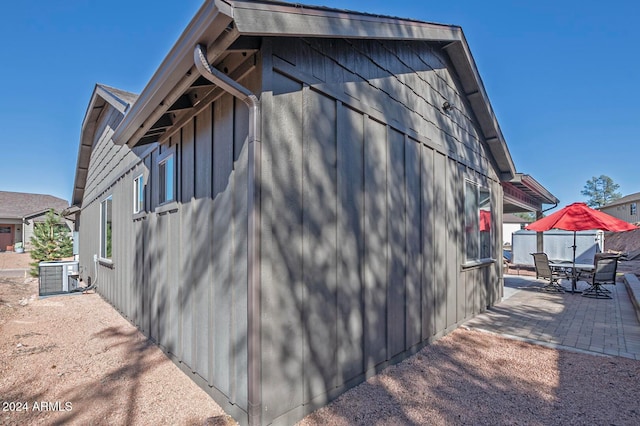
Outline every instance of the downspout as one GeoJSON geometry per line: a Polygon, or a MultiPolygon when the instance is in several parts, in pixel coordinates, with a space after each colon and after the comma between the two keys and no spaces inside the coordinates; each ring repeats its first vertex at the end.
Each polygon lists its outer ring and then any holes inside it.
{"type": "Polygon", "coordinates": [[[248,150],[248,230],[247,251],[248,260],[247,269],[248,275],[247,292],[247,345],[248,379],[248,419],[250,425],[261,425],[261,371],[260,300],[261,294],[260,283],[260,219],[261,215],[259,178],[261,171],[261,158],[260,125],[261,116],[260,101],[255,94],[209,64],[206,53],[206,46],[198,44],[194,50],[194,63],[200,74],[223,90],[244,102],[249,109],[248,150]]]}
{"type": "Polygon", "coordinates": [[[26,217],[24,217],[22,218],[21,231],[22,248],[26,251],[25,231],[26,224],[27,222],[26,217]]]}

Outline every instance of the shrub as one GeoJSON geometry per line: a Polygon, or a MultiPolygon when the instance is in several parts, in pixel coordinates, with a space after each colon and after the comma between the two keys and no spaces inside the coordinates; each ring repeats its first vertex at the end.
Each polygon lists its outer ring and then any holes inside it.
{"type": "Polygon", "coordinates": [[[73,243],[69,233],[69,229],[60,216],[52,209],[46,214],[44,223],[34,224],[34,234],[30,239],[32,246],[30,253],[32,260],[30,274],[35,277],[39,275],[39,263],[45,261],[56,261],[73,255],[73,243]]]}

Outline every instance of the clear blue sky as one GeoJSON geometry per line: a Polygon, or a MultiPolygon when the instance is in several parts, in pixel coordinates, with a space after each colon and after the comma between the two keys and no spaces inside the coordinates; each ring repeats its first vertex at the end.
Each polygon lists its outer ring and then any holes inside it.
{"type": "MultiPolygon", "coordinates": [[[[640,57],[639,2],[635,1],[480,1],[474,0],[436,1],[384,1],[312,0],[312,4],[462,26],[518,171],[530,174],[561,200],[560,206],[585,199],[580,192],[591,176],[608,175],[618,184],[623,195],[640,191],[638,176],[640,168],[640,57]]],[[[107,2],[89,1],[36,0],[4,3],[0,31],[0,190],[51,194],[67,200],[71,198],[82,121],[95,83],[102,83],[139,94],[202,3],[202,0],[114,0],[107,2]]]]}

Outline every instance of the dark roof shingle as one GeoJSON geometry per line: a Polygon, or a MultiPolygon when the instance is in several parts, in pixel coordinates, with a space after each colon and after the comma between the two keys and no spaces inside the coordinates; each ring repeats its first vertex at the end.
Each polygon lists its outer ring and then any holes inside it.
{"type": "Polygon", "coordinates": [[[59,212],[68,207],[68,201],[50,195],[0,191],[0,219],[21,219],[32,214],[41,212],[52,208],[56,211],[59,212]]]}

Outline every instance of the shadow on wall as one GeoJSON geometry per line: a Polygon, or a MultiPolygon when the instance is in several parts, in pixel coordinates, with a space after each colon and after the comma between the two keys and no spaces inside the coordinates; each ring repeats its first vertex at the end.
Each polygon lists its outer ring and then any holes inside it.
{"type": "MultiPolygon", "coordinates": [[[[265,174],[263,188],[263,257],[263,368],[265,412],[285,413],[305,405],[317,408],[391,361],[400,359],[404,351],[412,351],[459,320],[456,303],[459,281],[457,256],[462,238],[458,212],[463,210],[461,168],[451,167],[445,157],[390,128],[297,83],[275,72],[273,109],[278,111],[278,125],[265,129],[265,141],[279,141],[264,147],[265,174]]],[[[459,304],[472,303],[463,290],[459,304]]],[[[405,412],[404,423],[410,423],[410,415],[405,412]]]]}
{"type": "MultiPolygon", "coordinates": [[[[461,278],[459,257],[463,239],[459,212],[464,210],[462,182],[471,171],[413,138],[276,71],[271,109],[277,120],[265,120],[263,151],[262,216],[262,319],[264,421],[292,410],[298,419],[308,407],[318,407],[381,368],[411,353],[464,318],[469,305],[492,297],[489,285],[478,295],[472,285],[479,277],[461,278]]],[[[135,273],[131,300],[122,300],[107,288],[107,297],[123,310],[130,309],[137,323],[155,342],[177,357],[200,385],[220,392],[243,411],[246,403],[246,265],[246,230],[241,219],[246,217],[246,110],[227,95],[202,112],[180,132],[180,139],[173,142],[181,165],[178,209],[160,214],[152,213],[134,225],[136,251],[129,260],[135,273]],[[234,135],[233,148],[229,148],[217,135],[234,135]]],[[[391,89],[405,94],[410,70],[405,64],[392,75],[380,66],[389,46],[374,42],[366,53],[374,60],[352,65],[359,73],[315,69],[314,74],[334,79],[362,104],[372,105],[389,121],[434,137],[435,142],[476,165],[478,153],[472,150],[474,125],[461,111],[452,113],[455,123],[436,108],[442,97],[450,92],[461,98],[454,85],[437,75],[446,68],[426,45],[416,44],[430,54],[411,63],[417,70],[431,73],[435,81],[414,81],[426,90],[406,119],[401,95],[391,94],[391,89]]],[[[115,269],[120,285],[131,279],[115,269]]],[[[402,412],[402,421],[411,423],[410,412],[402,412]]],[[[336,66],[336,62],[324,60],[322,67],[336,66]]]]}

